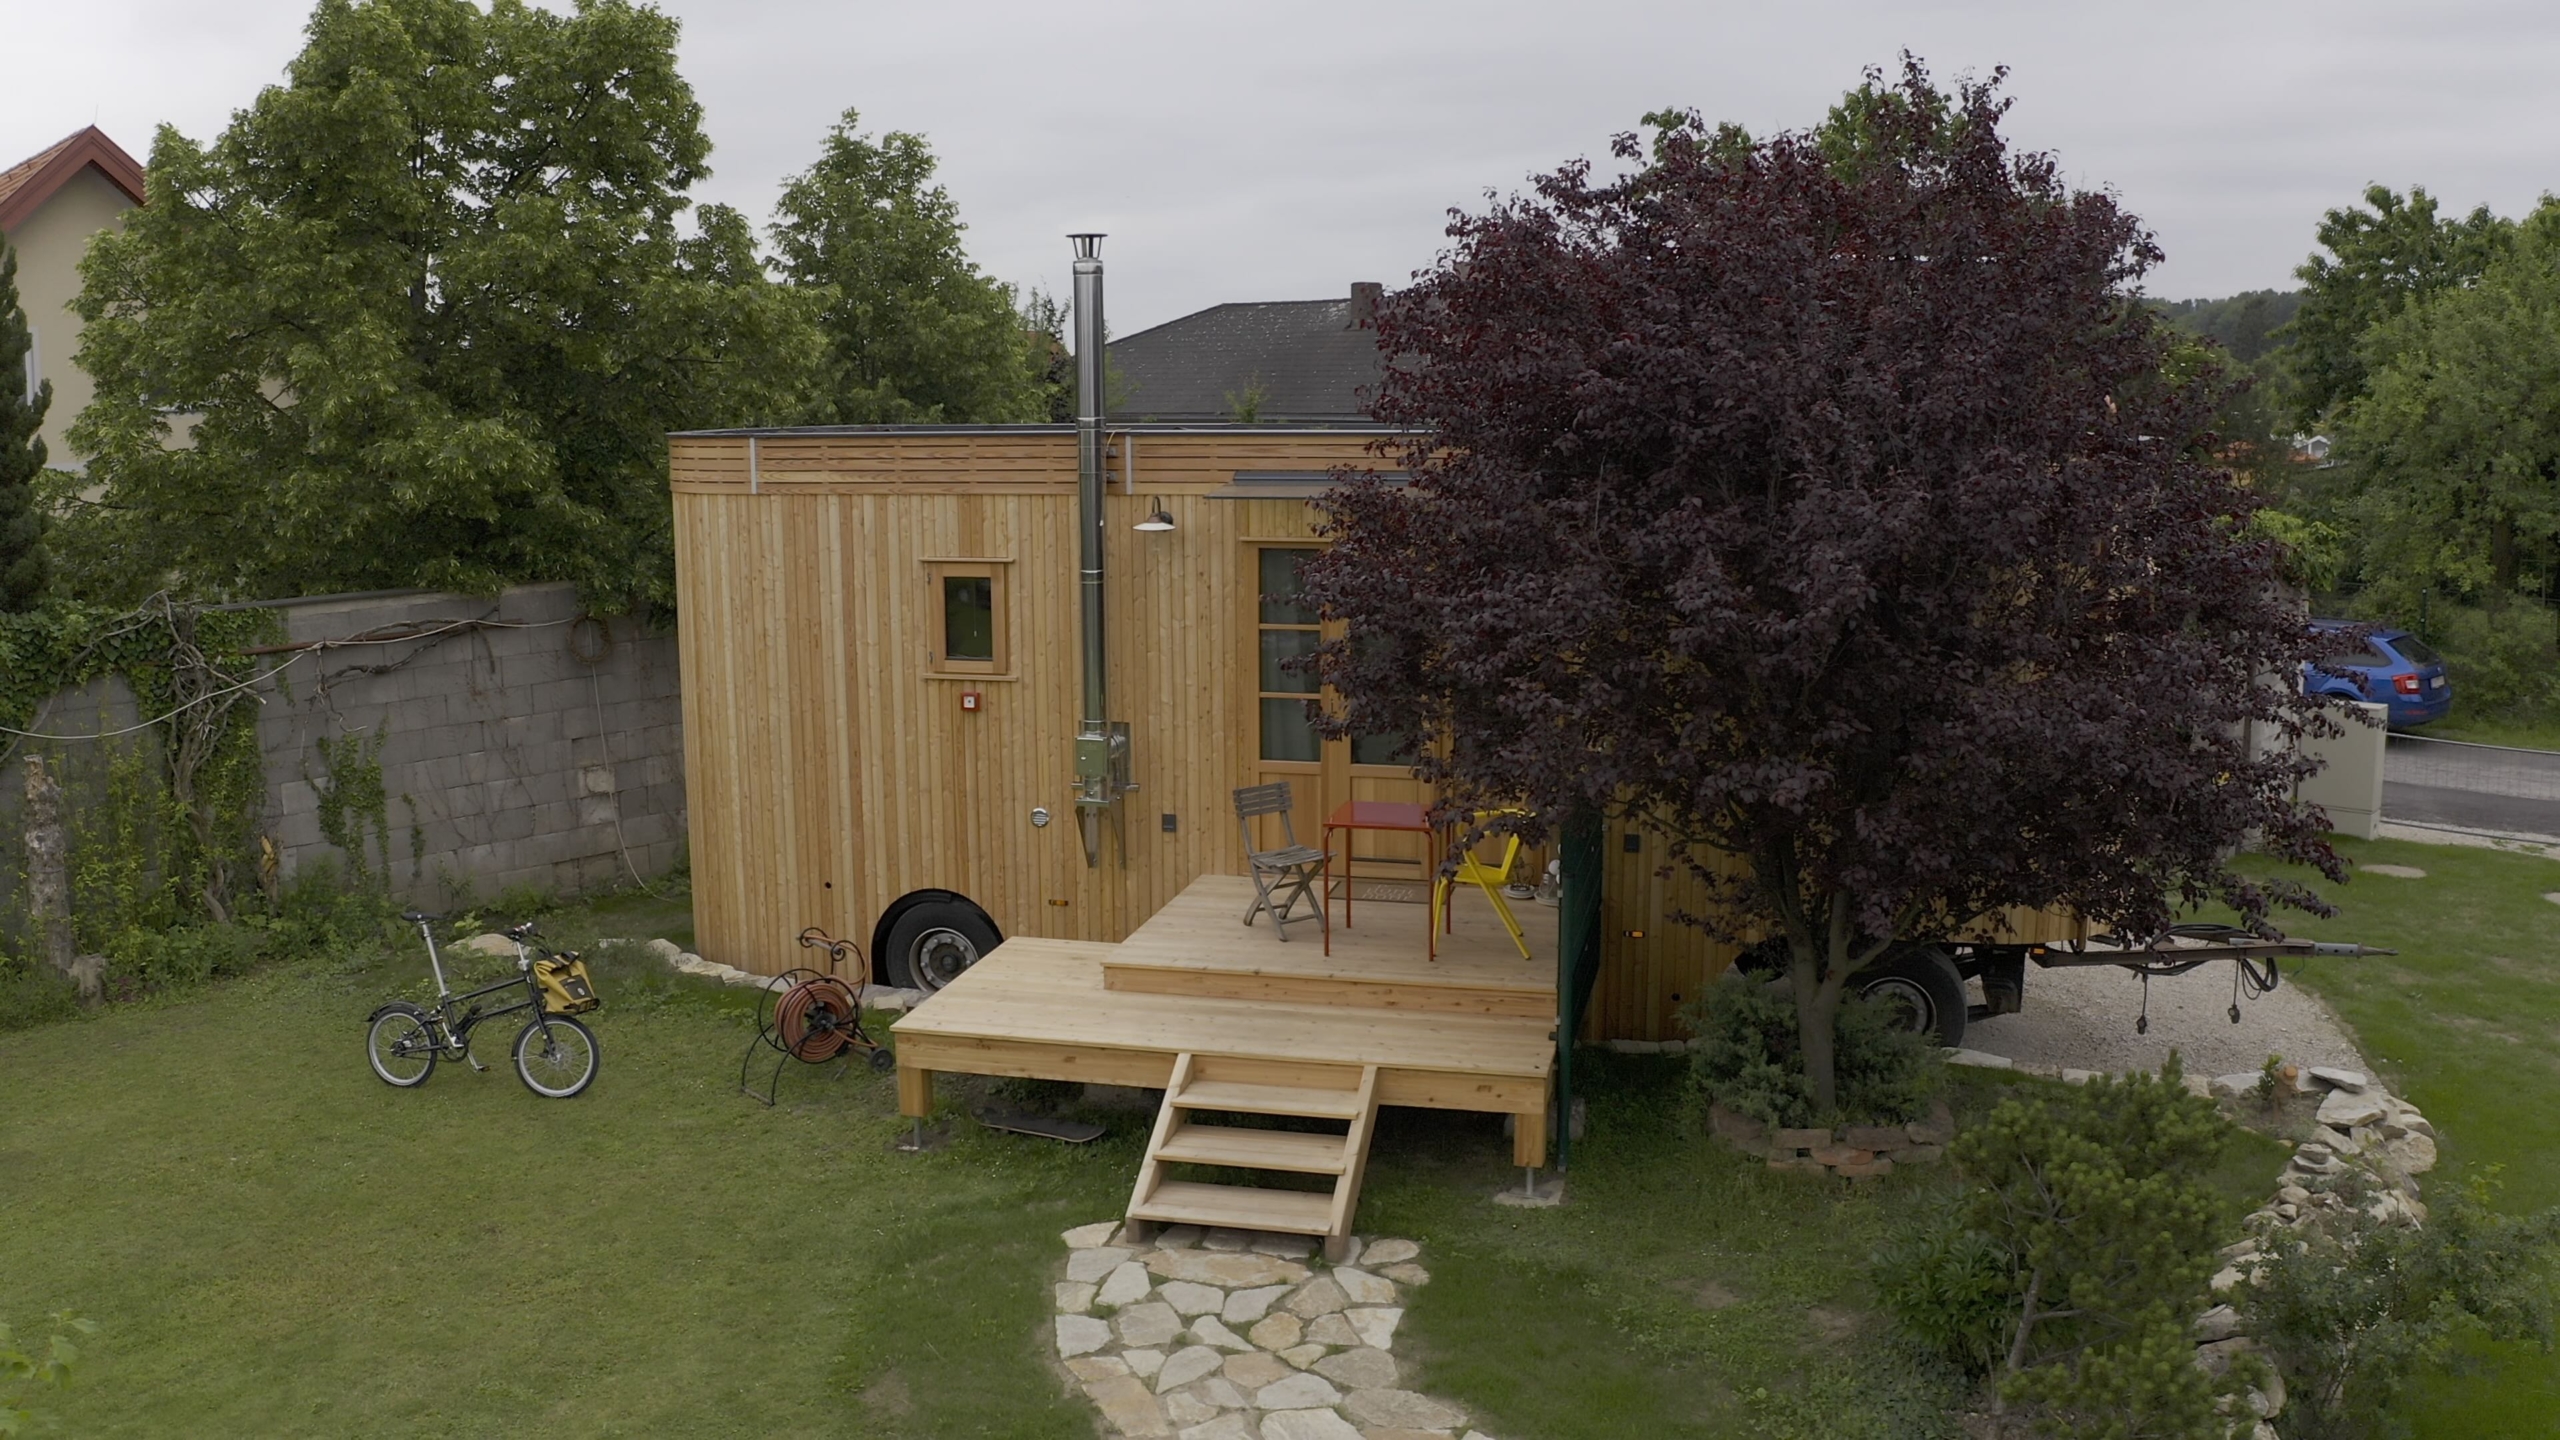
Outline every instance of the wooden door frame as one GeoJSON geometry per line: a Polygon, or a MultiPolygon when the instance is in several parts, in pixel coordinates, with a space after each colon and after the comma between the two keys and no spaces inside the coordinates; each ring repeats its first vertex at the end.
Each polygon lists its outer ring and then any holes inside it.
{"type": "MultiPolygon", "coordinates": [[[[1261,757],[1261,581],[1262,553],[1269,550],[1318,552],[1329,548],[1329,542],[1317,538],[1293,539],[1263,537],[1239,540],[1251,581],[1243,587],[1242,637],[1248,651],[1243,695],[1246,723],[1240,784],[1262,783],[1268,779],[1310,777],[1314,781],[1312,801],[1299,795],[1296,810],[1297,832],[1302,843],[1320,845],[1323,821],[1338,804],[1353,798],[1355,783],[1362,779],[1396,780],[1416,786],[1427,804],[1428,789],[1412,778],[1408,766],[1353,764],[1349,738],[1320,738],[1317,761],[1270,761],[1261,757]]],[[[1411,861],[1390,857],[1358,857],[1363,870],[1349,871],[1352,855],[1343,856],[1344,869],[1360,877],[1419,881],[1428,874],[1429,860],[1411,861]]],[[[1343,630],[1338,622],[1320,622],[1317,628],[1324,641],[1339,638],[1343,630]]],[[[1315,694],[1318,702],[1329,707],[1336,694],[1326,685],[1315,694]]],[[[1361,831],[1340,838],[1346,851],[1361,831]]]]}

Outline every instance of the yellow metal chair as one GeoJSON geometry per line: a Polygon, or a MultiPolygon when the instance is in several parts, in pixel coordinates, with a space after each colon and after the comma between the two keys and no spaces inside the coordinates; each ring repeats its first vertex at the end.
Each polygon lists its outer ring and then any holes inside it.
{"type": "MultiPolygon", "coordinates": [[[[1510,910],[1500,889],[1508,881],[1523,845],[1517,833],[1504,836],[1500,863],[1491,866],[1480,860],[1472,847],[1460,851],[1456,873],[1438,878],[1434,886],[1430,921],[1436,930],[1441,925],[1452,886],[1471,883],[1483,890],[1524,959],[1533,959],[1522,928],[1510,910]]],[[[1479,821],[1494,817],[1480,814],[1479,821]]]]}

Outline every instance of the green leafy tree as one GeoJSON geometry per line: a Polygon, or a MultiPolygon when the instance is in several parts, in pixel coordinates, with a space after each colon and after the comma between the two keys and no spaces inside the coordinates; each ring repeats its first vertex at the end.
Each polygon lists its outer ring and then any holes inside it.
{"type": "Polygon", "coordinates": [[[937,162],[923,136],[892,131],[875,140],[860,133],[858,112],[848,109],[826,137],[818,161],[786,184],[770,234],[783,276],[818,300],[828,355],[826,381],[809,418],[822,423],[1032,422],[1051,419],[1049,335],[1055,307],[1038,296],[1026,311],[1011,288],[979,273],[962,248],[963,225],[948,192],[933,180],[937,162]]]}
{"type": "Polygon", "coordinates": [[[2367,389],[2347,407],[2339,440],[2356,488],[2352,509],[2367,540],[2365,583],[2406,608],[2421,586],[2448,588],[2502,603],[2517,585],[2520,550],[2560,536],[2560,374],[2560,202],[2546,202],[2472,283],[2426,296],[2372,327],[2358,352],[2368,369],[2367,389]]]}
{"type": "Polygon", "coordinates": [[[2300,291],[2255,290],[2224,298],[2153,302],[2155,310],[2169,323],[2200,338],[2212,340],[2237,361],[2252,366],[2282,345],[2281,327],[2291,322],[2301,309],[2304,297],[2300,291]]]}
{"type": "Polygon", "coordinates": [[[818,344],[799,303],[763,275],[746,222],[721,207],[702,207],[691,240],[678,233],[688,187],[708,173],[700,108],[675,67],[676,22],[629,0],[583,0],[565,15],[508,0],[322,0],[284,83],[264,91],[210,147],[163,127],[148,167],[153,203],[94,246],[85,264],[83,360],[99,390],[74,432],[105,492],[99,505],[74,507],[85,588],[106,597],[171,581],[196,594],[236,598],[417,584],[481,592],[523,580],[576,579],[599,602],[667,603],[673,593],[665,430],[786,419],[797,411],[818,344]]]}
{"type": "Polygon", "coordinates": [[[2300,309],[2285,332],[2284,363],[2293,422],[2307,427],[2319,423],[2335,405],[2363,394],[2369,367],[2363,349],[2366,333],[2417,299],[2477,278],[2503,246],[2510,227],[2481,206],[2459,219],[2439,218],[2437,199],[2415,186],[2405,198],[2382,185],[2367,188],[2363,205],[2328,210],[2316,235],[2326,254],[2313,254],[2295,272],[2306,288],[2300,309]]]}
{"type": "Polygon", "coordinates": [[[1959,1137],[1949,1154],[1970,1187],[1960,1223],[1987,1240],[2005,1284],[1999,1323],[1995,1416],[2005,1426],[2022,1405],[2041,1428],[2075,1436],[2160,1437],[2200,1440],[2234,1433],[2234,1418],[2216,1407],[2246,1377],[2214,1378],[2196,1367],[2187,1325],[2205,1305],[2217,1250],[2234,1218],[2203,1180],[2231,1133],[2210,1102],[2187,1092],[2174,1057],[2160,1074],[2099,1079],[2064,1092],[2006,1100],[1982,1123],[1959,1137]]]}
{"type": "Polygon", "coordinates": [[[44,517],[37,500],[36,481],[44,469],[48,451],[38,432],[53,395],[49,381],[36,384],[31,394],[22,381],[33,340],[16,290],[16,252],[0,239],[0,613],[27,609],[48,585],[49,563],[44,541],[44,517]]]}

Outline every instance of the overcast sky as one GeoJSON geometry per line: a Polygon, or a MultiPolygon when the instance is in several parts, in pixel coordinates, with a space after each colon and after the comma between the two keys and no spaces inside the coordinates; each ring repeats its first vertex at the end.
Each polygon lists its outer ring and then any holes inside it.
{"type": "MultiPolygon", "coordinates": [[[[2075,184],[2112,188],[2156,230],[2170,257],[2149,288],[2178,298],[2289,284],[2324,208],[2350,202],[2367,183],[2422,184],[2452,205],[2517,214],[2560,183],[2560,7],[2547,0],[2233,0],[1734,3],[1730,0],[1317,0],[1239,5],[1078,0],[1036,5],[809,0],[669,0],[684,23],[681,65],[705,107],[715,173],[697,197],[735,204],[759,221],[840,110],[859,107],[865,128],[921,131],[933,144],[981,265],[998,278],[1064,292],[1071,229],[1105,230],[1113,329],[1121,335],[1220,301],[1326,297],[1358,279],[1399,283],[1438,252],[1446,211],[1586,153],[1657,106],[1685,105],[1761,132],[1812,124],[1861,71],[1912,48],[1945,79],[2009,65],[2013,142],[2056,152],[2075,184]]],[[[159,122],[208,139],[290,60],[309,8],[302,0],[0,0],[11,82],[0,90],[0,165],[94,121],[142,159],[159,122]]]]}

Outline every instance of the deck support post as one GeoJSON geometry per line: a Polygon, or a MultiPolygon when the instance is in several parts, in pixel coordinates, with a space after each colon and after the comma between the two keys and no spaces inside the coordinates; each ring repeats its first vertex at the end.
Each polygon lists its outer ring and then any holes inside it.
{"type": "Polygon", "coordinates": [[[1525,1169],[1533,1169],[1543,1165],[1547,1155],[1549,1116],[1544,1107],[1535,1111],[1518,1113],[1514,1130],[1514,1162],[1525,1169]]]}
{"type": "Polygon", "coordinates": [[[920,1126],[923,1119],[930,1114],[933,1105],[934,1071],[901,1065],[898,1071],[899,1112],[903,1115],[915,1119],[920,1126]]]}

